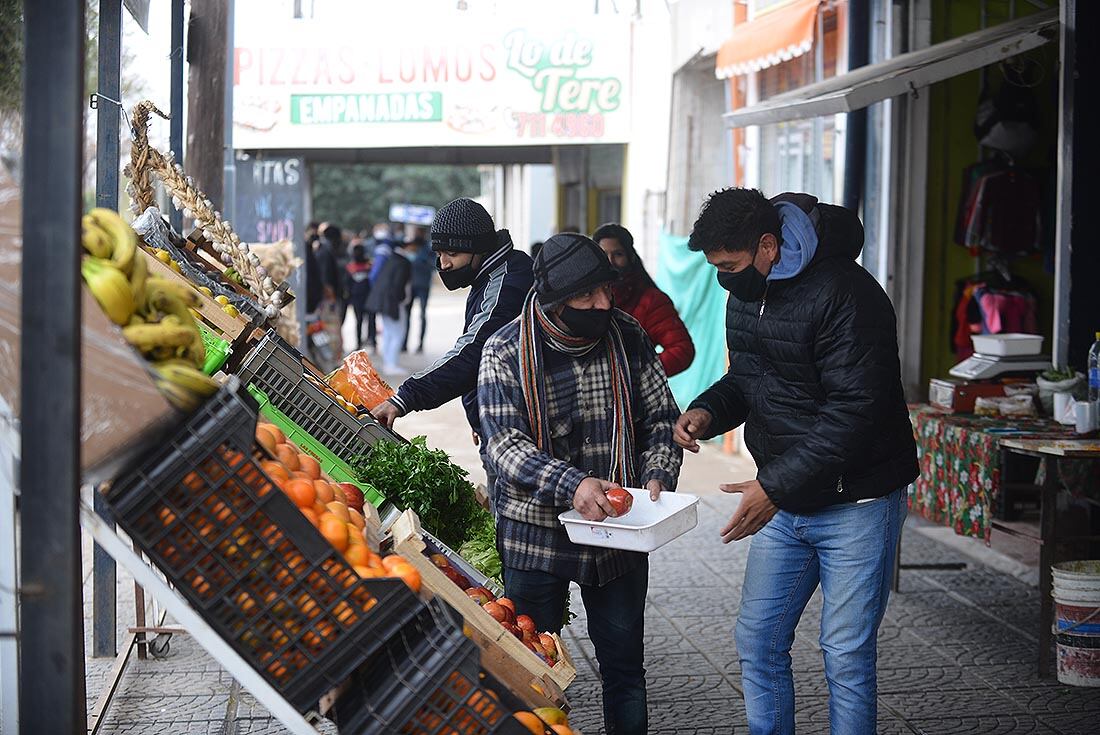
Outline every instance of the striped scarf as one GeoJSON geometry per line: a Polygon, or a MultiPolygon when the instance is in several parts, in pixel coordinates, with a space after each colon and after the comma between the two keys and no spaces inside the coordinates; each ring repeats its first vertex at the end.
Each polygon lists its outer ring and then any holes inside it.
{"type": "Polygon", "coordinates": [[[533,289],[526,299],[520,319],[520,338],[519,345],[521,385],[536,446],[553,457],[549,416],[547,410],[543,350],[544,342],[561,353],[575,357],[582,357],[601,347],[606,349],[611,378],[614,425],[612,440],[612,461],[610,481],[618,482],[626,488],[635,485],[635,455],[634,430],[631,401],[632,389],[629,366],[621,332],[615,319],[611,320],[609,332],[605,337],[593,340],[570,335],[557,326],[537,302],[536,295],[533,289]]]}

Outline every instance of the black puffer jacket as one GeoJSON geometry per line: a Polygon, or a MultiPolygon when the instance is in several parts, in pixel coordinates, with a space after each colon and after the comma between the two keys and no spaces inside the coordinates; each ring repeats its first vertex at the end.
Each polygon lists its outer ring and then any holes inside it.
{"type": "Polygon", "coordinates": [[[915,443],[901,385],[896,318],[891,302],[876,280],[855,261],[863,245],[863,228],[855,214],[839,206],[820,204],[809,195],[783,195],[808,213],[815,222],[820,245],[805,271],[788,280],[770,281],[763,302],[745,303],[729,297],[726,321],[730,371],[692,403],[691,408],[704,408],[715,417],[709,435],[714,436],[746,423],[745,441],[758,466],[758,479],[771,500],[784,511],[809,512],[840,503],[884,496],[910,483],[919,474],[915,443]]]}

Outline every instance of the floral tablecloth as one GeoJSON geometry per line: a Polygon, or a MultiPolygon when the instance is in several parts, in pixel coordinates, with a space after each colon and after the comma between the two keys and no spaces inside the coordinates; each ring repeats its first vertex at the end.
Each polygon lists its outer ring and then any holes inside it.
{"type": "Polygon", "coordinates": [[[1007,437],[1006,430],[1014,430],[1010,435],[1016,438],[1056,438],[1071,435],[1067,428],[1050,421],[1030,419],[1007,419],[943,413],[924,405],[909,408],[918,450],[921,474],[910,490],[909,505],[911,510],[934,522],[951,527],[960,535],[980,538],[989,543],[995,505],[998,501],[1001,467],[1000,440],[1007,437]]]}

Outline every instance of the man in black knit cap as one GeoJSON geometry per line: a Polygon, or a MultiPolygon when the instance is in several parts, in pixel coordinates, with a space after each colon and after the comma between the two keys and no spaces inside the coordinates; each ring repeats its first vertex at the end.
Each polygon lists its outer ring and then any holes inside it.
{"type": "Polygon", "coordinates": [[[649,557],[643,553],[573,544],[557,517],[573,507],[587,519],[600,521],[615,514],[606,492],[621,487],[646,488],[650,496],[637,498],[636,503],[658,502],[661,492],[675,490],[683,453],[673,442],[672,430],[678,411],[660,362],[646,334],[632,317],[612,307],[611,284],[619,277],[598,245],[583,235],[562,232],[546,241],[535,261],[535,287],[518,318],[487,341],[479,373],[478,396],[489,463],[497,474],[494,502],[505,589],[519,613],[533,617],[537,630],[560,631],[570,582],[579,583],[602,680],[606,733],[622,735],[647,732],[647,707],[644,663],[644,617],[649,557]]]}
{"type": "MultiPolygon", "coordinates": [[[[533,283],[532,262],[528,255],[514,248],[507,230],[496,230],[492,219],[484,207],[469,198],[459,198],[437,210],[430,232],[431,248],[437,255],[437,267],[444,286],[450,290],[471,288],[466,304],[464,332],[450,351],[426,369],[408,378],[393,397],[370,411],[381,423],[392,427],[396,419],[413,411],[434,409],[460,396],[475,437],[484,449],[479,423],[476,391],[478,370],[484,344],[496,331],[519,315],[525,298],[533,283]]],[[[490,472],[489,485],[492,491],[493,478],[490,472]]]]}

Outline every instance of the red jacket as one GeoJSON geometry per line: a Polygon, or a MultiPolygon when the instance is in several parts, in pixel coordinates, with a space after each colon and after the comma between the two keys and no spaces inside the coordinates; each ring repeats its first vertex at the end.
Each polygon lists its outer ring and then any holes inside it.
{"type": "Polygon", "coordinates": [[[628,277],[614,285],[615,306],[628,313],[637,320],[654,344],[663,348],[659,358],[666,373],[670,377],[687,369],[693,361],[695,354],[694,344],[671,299],[657,287],[643,283],[636,277],[628,277]]]}

